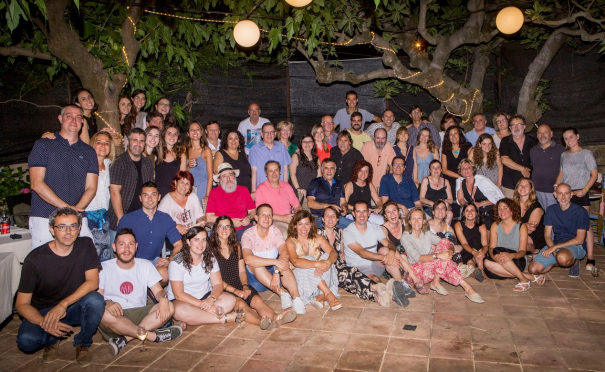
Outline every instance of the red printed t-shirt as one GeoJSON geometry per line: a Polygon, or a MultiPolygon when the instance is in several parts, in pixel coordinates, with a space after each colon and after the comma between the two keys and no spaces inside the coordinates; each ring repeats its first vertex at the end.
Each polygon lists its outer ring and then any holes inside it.
{"type": "MultiPolygon", "coordinates": [[[[212,189],[209,195],[206,213],[212,213],[218,216],[226,215],[232,218],[243,218],[247,216],[249,210],[255,209],[255,205],[246,187],[242,186],[237,186],[236,190],[231,193],[226,193],[220,186],[212,189]]],[[[237,230],[245,228],[245,225],[236,229],[237,230]]]]}

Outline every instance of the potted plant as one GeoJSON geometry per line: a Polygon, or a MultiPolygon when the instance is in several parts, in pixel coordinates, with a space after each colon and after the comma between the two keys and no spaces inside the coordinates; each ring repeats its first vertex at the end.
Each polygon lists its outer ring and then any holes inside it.
{"type": "Polygon", "coordinates": [[[21,203],[31,205],[31,194],[28,171],[20,167],[13,169],[8,166],[6,166],[0,170],[0,209],[2,210],[2,214],[9,214],[8,212],[17,205],[21,203]]]}

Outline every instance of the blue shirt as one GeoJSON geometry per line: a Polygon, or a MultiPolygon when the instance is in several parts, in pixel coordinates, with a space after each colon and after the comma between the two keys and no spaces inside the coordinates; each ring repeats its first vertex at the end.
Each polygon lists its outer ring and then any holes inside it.
{"type": "Polygon", "coordinates": [[[383,176],[380,183],[379,196],[386,196],[390,199],[408,208],[414,208],[414,202],[419,201],[419,195],[415,183],[410,178],[402,177],[402,181],[398,183],[392,174],[388,174],[383,176]]]}
{"type": "Polygon", "coordinates": [[[576,237],[578,229],[588,230],[589,226],[589,217],[587,212],[584,208],[573,203],[571,203],[568,209],[564,211],[561,208],[558,203],[548,207],[545,215],[544,222],[544,226],[551,226],[554,233],[553,243],[558,244],[563,243],[576,237]]]}
{"type": "Polygon", "coordinates": [[[264,168],[266,163],[271,160],[276,161],[281,165],[281,180],[285,182],[286,181],[285,176],[287,172],[287,166],[293,162],[285,146],[282,142],[275,141],[273,146],[270,150],[262,140],[250,149],[249,160],[250,165],[257,168],[257,186],[267,180],[264,168]]]}
{"type": "Polygon", "coordinates": [[[169,240],[172,245],[182,239],[176,227],[176,224],[169,214],[156,210],[152,220],[150,220],[147,214],[141,209],[124,215],[120,220],[116,230],[126,227],[132,229],[137,240],[138,246],[136,257],[151,260],[161,256],[161,254],[165,239],[169,240]]]}
{"type": "MultiPolygon", "coordinates": [[[[309,184],[307,190],[307,197],[313,196],[317,202],[338,205],[340,205],[340,199],[345,197],[344,188],[344,184],[339,180],[333,179],[331,185],[324,177],[319,177],[312,180],[309,184]]],[[[323,213],[323,209],[309,209],[313,215],[319,216],[323,213]]]]}
{"type": "MultiPolygon", "coordinates": [[[[85,191],[87,174],[99,174],[98,162],[95,150],[90,146],[79,139],[72,145],[56,131],[54,139],[40,139],[36,141],[28,158],[28,164],[29,168],[37,167],[46,168],[44,181],[59,198],[70,205],[77,205],[85,191]]],[[[34,190],[32,196],[30,217],[36,217],[47,218],[57,208],[42,199],[34,190]]]]}
{"type": "MultiPolygon", "coordinates": [[[[474,129],[473,130],[466,133],[465,136],[467,141],[474,147],[480,135],[476,133],[478,132],[474,129]]],[[[491,135],[495,134],[496,132],[493,128],[485,126],[485,131],[484,133],[491,135]]]]}

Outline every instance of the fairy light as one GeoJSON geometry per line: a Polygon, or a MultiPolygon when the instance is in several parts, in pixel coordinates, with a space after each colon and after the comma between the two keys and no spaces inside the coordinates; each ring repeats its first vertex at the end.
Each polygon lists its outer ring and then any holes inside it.
{"type": "Polygon", "coordinates": [[[442,81],[436,84],[431,86],[423,87],[425,89],[431,89],[442,85],[443,83],[444,85],[444,80],[440,80],[442,81]]]}
{"type": "Polygon", "coordinates": [[[221,20],[213,19],[208,19],[189,17],[172,14],[154,11],[145,9],[145,12],[158,15],[186,20],[197,21],[209,22],[222,23],[228,23],[235,24],[238,22],[234,21],[221,20]]]}
{"type": "Polygon", "coordinates": [[[396,70],[393,70],[395,74],[398,79],[403,80],[409,79],[413,77],[419,75],[417,74],[423,73],[420,71],[416,72],[406,77],[401,77],[396,70]]]}
{"type": "Polygon", "coordinates": [[[454,98],[455,94],[453,92],[450,97],[446,100],[441,100],[438,98],[437,98],[441,103],[445,103],[449,101],[454,98]]]}
{"type": "Polygon", "coordinates": [[[124,56],[126,60],[127,65],[129,65],[129,61],[125,48],[125,46],[122,46],[122,51],[124,56]]]}

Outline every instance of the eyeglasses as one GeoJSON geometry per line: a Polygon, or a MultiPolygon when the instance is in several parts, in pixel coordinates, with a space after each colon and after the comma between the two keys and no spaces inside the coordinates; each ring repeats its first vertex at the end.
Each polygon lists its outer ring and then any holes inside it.
{"type": "Polygon", "coordinates": [[[334,124],[334,122],[332,122],[322,121],[321,124],[334,124]]]}
{"type": "Polygon", "coordinates": [[[235,178],[235,173],[231,172],[229,173],[225,173],[220,175],[219,178],[222,179],[235,178]]]}
{"type": "Polygon", "coordinates": [[[410,113],[415,114],[419,114],[423,112],[420,110],[414,110],[410,113]]]}
{"type": "Polygon", "coordinates": [[[526,124],[521,123],[517,123],[515,124],[510,124],[511,129],[512,128],[524,126],[526,124]]]}
{"type": "Polygon", "coordinates": [[[263,131],[264,134],[275,134],[275,131],[263,131]]]}
{"type": "Polygon", "coordinates": [[[80,225],[78,224],[74,224],[70,225],[54,225],[52,226],[58,230],[58,231],[63,232],[67,230],[68,228],[70,231],[74,231],[78,229],[79,229],[80,225]]]}
{"type": "Polygon", "coordinates": [[[165,107],[171,106],[170,105],[169,103],[165,103],[162,102],[158,103],[158,106],[165,107]]]}
{"type": "Polygon", "coordinates": [[[219,230],[229,230],[233,227],[230,225],[218,225],[217,228],[219,230]]]}

